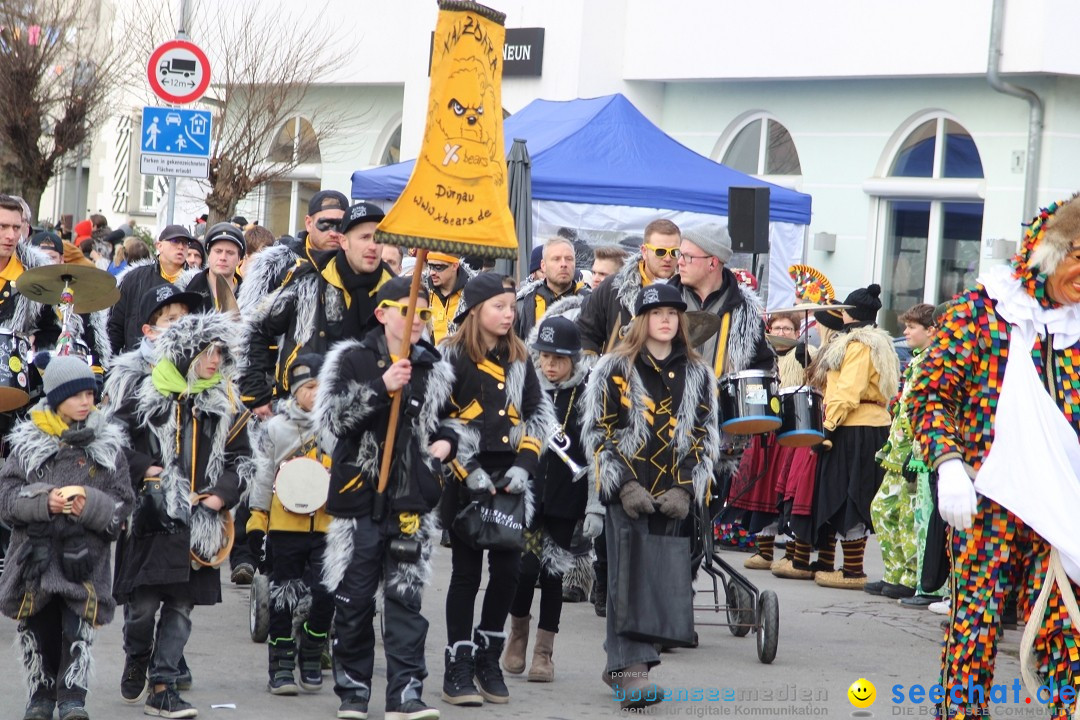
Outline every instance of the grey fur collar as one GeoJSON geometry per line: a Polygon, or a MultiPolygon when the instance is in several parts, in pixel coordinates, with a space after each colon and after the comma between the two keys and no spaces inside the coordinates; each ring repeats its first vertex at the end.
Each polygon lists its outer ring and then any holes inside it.
{"type": "Polygon", "coordinates": [[[622,306],[629,312],[632,318],[634,314],[634,307],[639,293],[642,288],[642,281],[639,266],[641,259],[640,253],[634,253],[627,258],[612,282],[618,299],[622,306]]]}
{"type": "MultiPolygon", "coordinates": [[[[12,454],[18,457],[24,469],[29,473],[39,469],[60,450],[61,444],[60,438],[50,435],[39,428],[29,419],[18,422],[9,436],[12,454]]],[[[94,439],[84,450],[87,456],[97,465],[110,471],[116,470],[116,461],[127,443],[125,433],[117,424],[109,422],[105,413],[95,410],[90,414],[85,422],[86,426],[94,431],[94,439]]],[[[48,409],[47,402],[42,399],[31,411],[48,409]]]]}
{"type": "Polygon", "coordinates": [[[256,254],[245,268],[244,279],[237,296],[237,303],[241,313],[246,314],[260,304],[278,289],[270,287],[270,282],[297,264],[301,257],[285,244],[275,244],[256,254]]]}
{"type": "Polygon", "coordinates": [[[871,360],[879,375],[878,390],[887,401],[894,396],[899,386],[899,361],[890,336],[882,329],[870,325],[839,334],[819,352],[818,361],[819,372],[824,373],[841,369],[848,344],[854,342],[863,344],[870,348],[871,360]]]}
{"type": "Polygon", "coordinates": [[[516,300],[521,300],[528,296],[533,291],[544,283],[544,279],[531,279],[523,283],[516,293],[516,300]]]}
{"type": "Polygon", "coordinates": [[[138,268],[153,265],[157,262],[155,258],[149,257],[129,263],[127,267],[116,276],[116,282],[119,287],[122,284],[132,272],[138,268]]]}
{"type": "MultiPolygon", "coordinates": [[[[23,334],[31,334],[37,329],[41,314],[48,306],[33,301],[21,294],[17,294],[15,301],[15,308],[11,323],[13,331],[23,334]]],[[[48,258],[40,251],[25,242],[20,241],[16,244],[14,254],[23,267],[27,270],[50,264],[48,258]]]]}
{"type": "MultiPolygon", "coordinates": [[[[609,453],[617,452],[630,459],[648,444],[651,431],[645,418],[647,410],[643,399],[646,395],[640,376],[631,359],[620,355],[607,354],[599,360],[586,387],[583,414],[583,439],[587,454],[595,457],[590,467],[590,478],[611,498],[624,481],[619,469],[620,462],[609,453]],[[627,420],[624,426],[615,430],[609,443],[605,430],[599,423],[606,416],[605,401],[609,379],[616,374],[627,381],[630,407],[625,413],[627,420]]],[[[716,378],[711,368],[700,361],[688,361],[683,394],[676,416],[675,464],[680,464],[695,448],[700,452],[701,460],[693,471],[692,480],[695,499],[703,503],[707,488],[712,479],[719,448],[719,434],[716,422],[716,378]],[[708,421],[704,423],[705,437],[700,443],[687,430],[698,425],[699,405],[708,408],[708,421]]]]}
{"type": "Polygon", "coordinates": [[[143,356],[141,349],[137,348],[117,356],[112,363],[104,385],[103,395],[106,400],[106,412],[111,412],[136,394],[141,383],[152,370],[150,365],[143,356]]]}
{"type": "Polygon", "coordinates": [[[762,319],[765,308],[759,296],[748,288],[738,286],[742,301],[732,313],[732,319],[728,338],[727,353],[725,359],[726,372],[738,372],[748,369],[754,358],[756,349],[764,337],[764,325],[762,319]]]}

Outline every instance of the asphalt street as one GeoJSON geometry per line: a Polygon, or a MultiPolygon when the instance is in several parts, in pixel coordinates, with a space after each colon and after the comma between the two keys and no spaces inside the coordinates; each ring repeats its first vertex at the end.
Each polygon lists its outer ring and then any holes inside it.
{"type": "MultiPolygon", "coordinates": [[[[686,693],[688,700],[665,702],[636,714],[670,717],[879,717],[929,716],[932,707],[905,699],[912,684],[928,687],[937,681],[942,617],[859,592],[818,587],[812,582],[780,579],[765,571],[747,571],[747,577],[761,589],[772,589],[779,595],[780,621],[778,652],[772,665],[758,662],[754,633],[738,639],[726,627],[699,627],[700,647],[666,653],[652,677],[663,686],[686,693]],[[863,677],[876,686],[876,700],[866,709],[856,709],[848,699],[848,686],[863,677]],[[893,703],[895,685],[904,685],[905,703],[893,703]]],[[[600,678],[603,662],[603,622],[588,603],[566,604],[555,646],[556,681],[551,684],[530,683],[522,676],[507,676],[512,699],[507,705],[460,709],[439,701],[445,640],[444,601],[449,578],[449,551],[440,548],[435,557],[436,575],[425,596],[425,612],[431,624],[427,646],[429,676],[424,698],[442,711],[442,718],[531,718],[552,720],[625,716],[600,678]]],[[[334,718],[337,705],[329,675],[321,693],[287,697],[272,697],[266,690],[266,646],[251,642],[248,630],[248,589],[226,583],[222,605],[196,609],[187,656],[194,673],[195,686],[183,696],[200,709],[199,718],[230,720],[334,718]]],[[[119,620],[99,631],[94,647],[96,667],[87,706],[92,718],[142,718],[142,705],[126,705],[119,696],[119,681],[124,661],[119,620]]],[[[0,619],[0,640],[8,649],[0,654],[0,718],[20,718],[25,700],[21,666],[12,646],[15,622],[0,619]]],[[[1018,631],[1007,631],[999,655],[996,682],[1011,684],[1019,677],[1018,631]]],[[[377,655],[371,719],[382,719],[385,661],[377,655]]],[[[1025,703],[1022,691],[1018,701],[997,709],[996,716],[1039,717],[1046,709],[1025,703]]],[[[867,551],[867,568],[872,578],[879,577],[882,562],[873,539],[867,551]]],[[[722,550],[722,556],[740,568],[746,554],[722,550]]],[[[722,616],[701,611],[698,621],[715,621],[722,616]]],[[[707,602],[707,594],[699,592],[698,603],[707,602]]]]}

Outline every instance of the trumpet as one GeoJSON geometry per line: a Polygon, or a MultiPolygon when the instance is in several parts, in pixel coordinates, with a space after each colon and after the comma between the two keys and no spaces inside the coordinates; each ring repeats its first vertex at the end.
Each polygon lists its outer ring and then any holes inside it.
{"type": "Polygon", "coordinates": [[[548,448],[566,464],[573,474],[572,481],[576,482],[584,476],[588,470],[587,466],[578,465],[568,454],[570,447],[570,440],[563,431],[559,431],[548,440],[548,448]]]}

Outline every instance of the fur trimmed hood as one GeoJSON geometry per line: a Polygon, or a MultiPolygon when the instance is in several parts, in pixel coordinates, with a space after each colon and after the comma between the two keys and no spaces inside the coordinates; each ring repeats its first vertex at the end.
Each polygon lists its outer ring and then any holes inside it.
{"type": "MultiPolygon", "coordinates": [[[[554,384],[547,380],[541,370],[539,362],[540,352],[533,347],[538,335],[540,324],[536,324],[531,329],[526,340],[526,344],[540,383],[541,389],[545,391],[577,387],[586,377],[595,360],[595,356],[579,353],[578,357],[573,359],[574,367],[572,374],[565,382],[554,384]]],[[[544,320],[551,317],[564,317],[571,321],[576,321],[580,313],[581,307],[585,299],[585,295],[576,295],[563,298],[552,306],[544,316],[544,320]]]]}
{"type": "Polygon", "coordinates": [[[899,386],[899,361],[890,336],[882,329],[871,326],[858,327],[838,335],[818,353],[816,366],[815,385],[821,380],[819,387],[825,387],[824,376],[830,371],[839,370],[843,363],[848,343],[855,342],[863,344],[870,348],[871,360],[879,375],[878,389],[883,397],[890,399],[894,397],[899,386]]]}
{"type": "Polygon", "coordinates": [[[189,363],[212,343],[217,343],[223,348],[221,364],[219,370],[224,378],[230,382],[236,378],[238,350],[236,343],[239,334],[236,327],[236,319],[229,314],[216,312],[190,314],[182,317],[156,340],[154,346],[155,361],[168,360],[179,367],[184,364],[189,363]]]}
{"type": "Polygon", "coordinates": [[[616,290],[616,296],[623,308],[627,310],[631,318],[634,316],[634,308],[638,295],[643,287],[640,266],[642,257],[639,251],[627,257],[619,271],[614,275],[613,286],[616,290]]]}
{"type": "Polygon", "coordinates": [[[289,246],[282,244],[276,244],[266,248],[252,257],[249,264],[245,267],[244,280],[241,284],[237,298],[237,304],[242,314],[247,315],[277,290],[272,284],[285,275],[289,269],[297,267],[306,261],[289,246]]]}

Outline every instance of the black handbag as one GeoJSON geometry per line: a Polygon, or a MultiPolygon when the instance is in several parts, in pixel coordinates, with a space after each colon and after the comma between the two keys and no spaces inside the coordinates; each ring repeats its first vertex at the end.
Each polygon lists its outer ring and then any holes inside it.
{"type": "MultiPolygon", "coordinates": [[[[631,640],[660,644],[666,647],[690,647],[694,645],[694,630],[690,538],[664,534],[650,534],[644,525],[619,528],[614,606],[616,633],[631,640]]],[[[669,526],[676,530],[679,523],[671,522],[669,526]]]]}
{"type": "Polygon", "coordinates": [[[488,492],[470,494],[472,499],[455,517],[452,526],[454,532],[472,548],[478,550],[523,550],[525,545],[524,532],[525,510],[525,501],[524,494],[510,494],[500,490],[493,495],[488,492]]]}
{"type": "Polygon", "coordinates": [[[143,480],[138,492],[132,518],[132,533],[137,537],[147,537],[155,535],[174,534],[182,531],[186,528],[186,524],[173,518],[168,514],[166,493],[159,477],[150,477],[143,480]]]}

